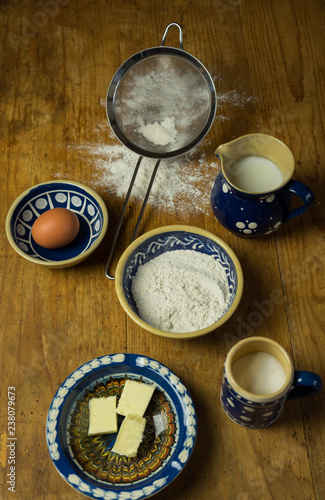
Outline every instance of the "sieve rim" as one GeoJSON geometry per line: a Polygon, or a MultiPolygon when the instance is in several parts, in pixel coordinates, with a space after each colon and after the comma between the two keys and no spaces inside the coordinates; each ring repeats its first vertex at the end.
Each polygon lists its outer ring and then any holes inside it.
{"type": "Polygon", "coordinates": [[[138,52],[126,60],[117,70],[112,79],[108,88],[106,99],[106,111],[108,120],[113,131],[119,141],[131,150],[141,156],[158,159],[165,159],[179,156],[189,151],[199,144],[209,131],[213,123],[216,114],[217,102],[216,90],[211,75],[205,67],[196,57],[182,49],[166,46],[156,46],[138,52]],[[129,70],[141,61],[153,57],[162,56],[165,55],[176,56],[188,62],[197,69],[207,85],[210,98],[210,108],[205,125],[196,137],[180,148],[166,152],[157,152],[145,149],[132,142],[123,132],[119,126],[116,118],[115,107],[115,99],[118,88],[123,78],[129,70]]]}

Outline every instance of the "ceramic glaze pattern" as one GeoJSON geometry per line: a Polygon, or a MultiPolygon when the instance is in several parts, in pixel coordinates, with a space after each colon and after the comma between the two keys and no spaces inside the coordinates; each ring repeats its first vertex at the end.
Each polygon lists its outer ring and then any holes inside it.
{"type": "Polygon", "coordinates": [[[230,385],[224,371],[220,397],[222,407],[229,418],[236,423],[244,427],[251,428],[263,428],[272,424],[278,417],[284,406],[287,396],[285,396],[278,400],[266,403],[258,403],[247,400],[237,393],[230,385]]]}
{"type": "Polygon", "coordinates": [[[314,202],[314,196],[310,189],[302,183],[292,179],[295,166],[295,161],[292,153],[286,145],[274,137],[264,134],[255,133],[245,135],[225,144],[219,145],[215,152],[220,162],[221,170],[218,174],[213,184],[210,199],[212,210],[217,220],[227,229],[238,236],[250,238],[271,234],[275,231],[285,222],[306,212],[314,202]],[[292,195],[297,196],[303,204],[297,208],[290,209],[292,195]],[[269,169],[269,162],[273,165],[271,175],[269,169]]]}
{"type": "Polygon", "coordinates": [[[281,226],[285,219],[285,215],[289,213],[289,207],[291,199],[290,193],[286,192],[258,195],[246,194],[231,186],[220,171],[215,181],[211,193],[211,206],[214,214],[221,224],[236,235],[244,237],[255,237],[269,234],[277,230],[281,226]]]}
{"type": "Polygon", "coordinates": [[[86,191],[78,186],[67,185],[64,183],[47,184],[41,185],[30,191],[29,196],[25,197],[17,207],[13,216],[11,226],[13,238],[19,249],[29,256],[42,261],[59,261],[72,258],[87,250],[97,239],[103,227],[103,216],[101,208],[97,200],[86,191]],[[50,209],[58,207],[66,208],[72,211],[78,216],[80,224],[79,234],[73,242],[66,246],[58,249],[46,249],[36,244],[32,237],[31,230],[35,221],[41,214],[50,209]]]}
{"type": "MultiPolygon", "coordinates": [[[[97,384],[93,388],[87,389],[78,401],[71,415],[68,426],[69,444],[75,461],[81,466],[83,470],[97,479],[115,484],[127,484],[147,478],[156,472],[168,457],[178,438],[175,414],[171,405],[162,392],[157,389],[154,393],[145,415],[146,421],[146,426],[143,440],[140,446],[138,457],[133,458],[123,457],[111,452],[112,447],[117,434],[110,434],[88,437],[89,411],[89,400],[94,397],[101,397],[116,396],[119,400],[128,377],[111,377],[97,384]]],[[[120,418],[120,423],[124,419],[120,418]]],[[[142,378],[138,379],[143,382],[142,378]]]]}
{"type": "Polygon", "coordinates": [[[305,212],[314,203],[314,197],[310,190],[303,184],[297,181],[290,180],[286,185],[279,189],[269,193],[259,194],[247,193],[236,188],[227,181],[222,171],[220,171],[215,180],[211,192],[210,199],[212,211],[219,222],[227,229],[238,236],[249,238],[267,235],[272,233],[278,229],[283,223],[292,218],[305,212]],[[292,194],[296,195],[304,202],[303,206],[293,210],[290,209],[292,194]]]}
{"type": "Polygon", "coordinates": [[[237,290],[237,275],[235,267],[232,261],[222,247],[215,242],[201,235],[187,232],[178,231],[176,232],[167,232],[153,237],[146,240],[138,247],[138,251],[130,257],[126,264],[123,279],[123,287],[125,295],[134,312],[137,313],[136,305],[131,292],[132,286],[132,280],[136,273],[139,266],[166,252],[182,249],[200,252],[211,256],[222,265],[225,270],[228,281],[230,296],[227,310],[231,307],[237,290]]]}
{"type": "Polygon", "coordinates": [[[80,492],[92,498],[114,499],[119,500],[148,498],[162,489],[177,477],[189,459],[195,445],[197,424],[195,408],[187,390],[178,377],[166,367],[153,359],[132,354],[114,354],[95,359],[85,364],[73,372],[60,387],[54,397],[48,413],[46,431],[48,448],[53,462],[60,473],[68,483],[80,492]],[[146,412],[147,426],[144,440],[139,449],[138,458],[130,459],[110,453],[115,437],[101,436],[86,437],[88,426],[88,399],[93,395],[114,394],[119,395],[122,391],[126,378],[135,378],[147,383],[154,383],[157,388],[146,412]]]}

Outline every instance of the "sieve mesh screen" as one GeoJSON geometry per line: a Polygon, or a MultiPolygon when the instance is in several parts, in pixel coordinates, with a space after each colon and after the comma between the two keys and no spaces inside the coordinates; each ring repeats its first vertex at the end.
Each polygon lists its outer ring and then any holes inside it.
{"type": "Polygon", "coordinates": [[[201,72],[189,61],[176,55],[159,54],[148,57],[136,63],[126,72],[117,85],[114,98],[114,112],[117,125],[129,142],[142,149],[155,154],[171,154],[188,146],[198,137],[208,122],[211,109],[211,93],[205,78],[201,72]]]}

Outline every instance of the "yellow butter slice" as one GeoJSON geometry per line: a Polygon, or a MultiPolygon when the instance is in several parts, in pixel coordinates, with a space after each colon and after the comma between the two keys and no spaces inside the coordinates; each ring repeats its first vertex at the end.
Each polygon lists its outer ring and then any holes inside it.
{"type": "Polygon", "coordinates": [[[106,397],[94,398],[90,399],[89,404],[89,422],[88,435],[96,435],[101,434],[112,433],[117,432],[117,425],[116,402],[116,396],[106,397]]]}
{"type": "Polygon", "coordinates": [[[116,441],[112,449],[112,452],[125,456],[130,457],[134,457],[137,455],[138,449],[141,443],[146,423],[146,419],[137,415],[132,414],[128,414],[124,419],[122,423],[117,436],[116,441]]]}
{"type": "Polygon", "coordinates": [[[118,414],[125,416],[131,414],[138,415],[142,417],[146,410],[155,389],[155,385],[149,384],[134,380],[127,380],[124,387],[123,391],[116,410],[118,414]]]}

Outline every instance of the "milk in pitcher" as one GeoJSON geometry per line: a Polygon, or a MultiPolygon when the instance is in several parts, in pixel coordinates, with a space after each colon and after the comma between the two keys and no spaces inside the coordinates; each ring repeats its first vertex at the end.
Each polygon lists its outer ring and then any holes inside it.
{"type": "Polygon", "coordinates": [[[237,160],[228,167],[227,172],[227,176],[229,180],[234,186],[243,191],[254,193],[268,192],[274,190],[282,184],[283,178],[281,171],[274,163],[267,159],[260,156],[246,156],[237,160]]]}

